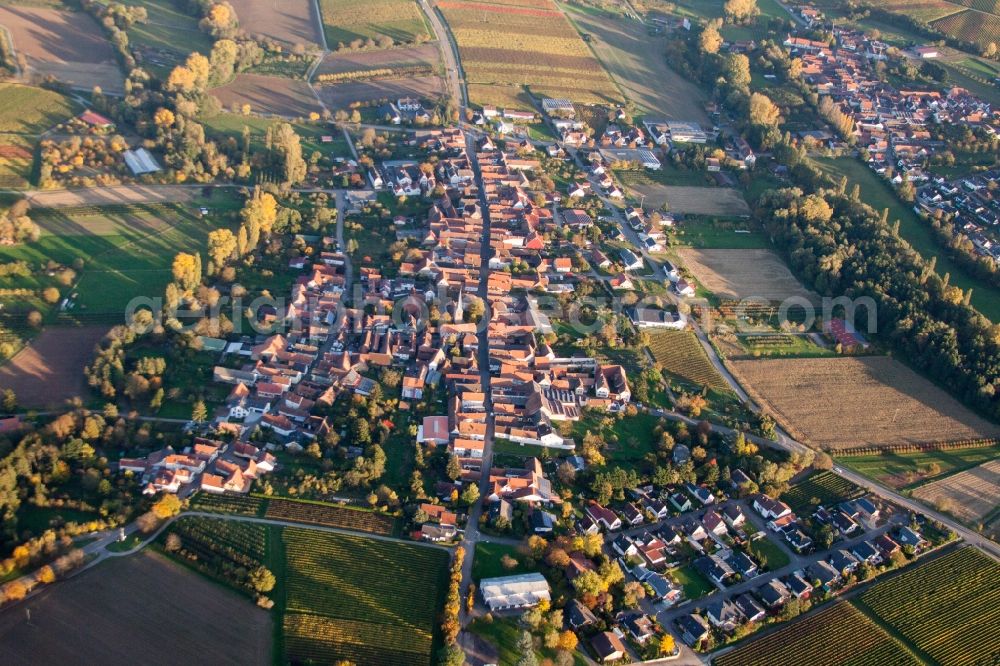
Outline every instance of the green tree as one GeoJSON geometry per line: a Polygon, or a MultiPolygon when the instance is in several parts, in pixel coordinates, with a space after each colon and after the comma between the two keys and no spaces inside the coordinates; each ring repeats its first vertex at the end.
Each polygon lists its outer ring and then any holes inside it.
{"type": "Polygon", "coordinates": [[[201,400],[197,400],[192,407],[192,413],[191,420],[200,423],[206,420],[208,415],[205,403],[201,400]]]}
{"type": "Polygon", "coordinates": [[[743,88],[749,86],[751,79],[750,63],[748,57],[743,54],[732,54],[727,58],[726,78],[731,85],[743,88]]]}

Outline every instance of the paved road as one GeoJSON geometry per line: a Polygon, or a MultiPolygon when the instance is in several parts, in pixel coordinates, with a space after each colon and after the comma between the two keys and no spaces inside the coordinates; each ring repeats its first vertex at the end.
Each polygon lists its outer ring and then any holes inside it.
{"type": "MultiPolygon", "coordinates": [[[[476,138],[472,133],[466,133],[466,148],[476,179],[483,224],[481,243],[481,264],[478,295],[487,306],[478,333],[478,362],[487,415],[480,487],[480,499],[470,509],[462,542],[465,552],[460,598],[465,599],[472,580],[472,567],[476,544],[481,537],[478,528],[479,520],[483,512],[485,502],[491,491],[489,477],[492,462],[495,427],[490,383],[488,321],[491,315],[488,296],[489,266],[492,249],[490,243],[490,216],[482,181],[480,165],[476,156],[476,138]]],[[[463,626],[471,619],[463,602],[461,609],[461,619],[463,626]]]]}
{"type": "Polygon", "coordinates": [[[438,41],[447,71],[447,80],[449,89],[458,106],[460,124],[464,122],[466,108],[468,103],[466,90],[463,83],[464,79],[457,47],[450,30],[445,24],[437,9],[430,6],[428,0],[420,0],[421,5],[431,24],[432,29],[438,41]]]}

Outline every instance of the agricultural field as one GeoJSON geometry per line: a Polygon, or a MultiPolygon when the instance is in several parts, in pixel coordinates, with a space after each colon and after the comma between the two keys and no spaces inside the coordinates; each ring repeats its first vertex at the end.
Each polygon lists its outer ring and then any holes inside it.
{"type": "Polygon", "coordinates": [[[701,88],[684,78],[668,66],[662,54],[665,49],[665,37],[650,35],[646,26],[639,22],[618,17],[613,19],[582,10],[573,5],[564,5],[567,15],[580,32],[589,36],[591,46],[612,77],[628,97],[641,109],[669,119],[695,121],[708,126],[712,124],[704,108],[705,96],[701,88]]]}
{"type": "Polygon", "coordinates": [[[665,371],[685,381],[726,393],[730,390],[726,381],[713,365],[694,333],[689,331],[668,331],[650,332],[650,349],[655,359],[665,371]]]}
{"type": "Polygon", "coordinates": [[[157,555],[147,552],[124,558],[112,558],[82,575],[48,588],[31,601],[31,622],[25,622],[24,606],[18,605],[0,613],[0,653],[5,664],[73,664],[92,663],[122,666],[136,663],[138,646],[142,646],[142,663],[168,666],[180,663],[225,663],[262,664],[271,662],[272,623],[268,612],[255,606],[251,601],[157,555]]]}
{"type": "Polygon", "coordinates": [[[421,45],[384,50],[334,53],[327,54],[315,72],[316,76],[349,72],[383,69],[395,69],[407,67],[438,67],[441,61],[439,48],[435,42],[421,45]]]}
{"type": "Polygon", "coordinates": [[[622,100],[622,95],[573,26],[551,0],[541,0],[529,6],[516,6],[491,2],[466,2],[462,0],[440,0],[437,5],[443,14],[458,45],[462,66],[469,84],[471,101],[475,104],[493,103],[475,95],[484,91],[483,86],[526,87],[536,96],[565,97],[581,103],[602,103],[622,100]]]}
{"type": "Polygon", "coordinates": [[[317,93],[330,109],[346,109],[355,104],[393,100],[406,96],[410,96],[425,100],[435,101],[445,93],[445,84],[443,78],[436,76],[418,76],[414,77],[352,82],[333,85],[316,86],[317,93]]]}
{"type": "Polygon", "coordinates": [[[1000,42],[1000,16],[971,10],[966,10],[935,21],[930,24],[939,31],[963,40],[984,45],[1000,42]]]}
{"type": "MultiPolygon", "coordinates": [[[[207,135],[217,140],[222,140],[232,138],[241,142],[244,126],[250,130],[251,151],[264,149],[267,129],[281,121],[277,119],[228,113],[220,113],[210,117],[203,117],[199,119],[205,127],[207,135]]],[[[349,150],[341,133],[332,132],[328,125],[322,123],[292,122],[292,126],[300,138],[303,154],[309,157],[315,150],[327,155],[349,156],[349,150]],[[322,136],[332,136],[333,141],[327,144],[322,141],[322,136]]]]}
{"type": "Polygon", "coordinates": [[[738,300],[749,299],[780,302],[792,298],[802,301],[813,302],[817,299],[816,295],[803,287],[776,253],[767,249],[704,249],[682,248],[677,251],[681,262],[695,277],[702,286],[719,298],[738,300]]]}
{"type": "Polygon", "coordinates": [[[922,22],[928,23],[962,11],[962,7],[953,2],[946,0],[887,0],[878,5],[885,10],[904,14],[922,22]]]}
{"type": "Polygon", "coordinates": [[[38,7],[0,5],[0,25],[7,29],[13,41],[15,52],[24,55],[28,64],[29,73],[40,77],[51,76],[73,88],[90,92],[96,85],[106,92],[119,94],[123,91],[124,77],[118,65],[112,48],[94,19],[85,13],[38,7]]]}
{"type": "Polygon", "coordinates": [[[285,661],[331,663],[340,660],[375,666],[410,666],[430,664],[437,614],[442,604],[448,555],[440,549],[290,528],[283,531],[286,565],[284,580],[286,598],[283,621],[285,661]]]}
{"type": "Polygon", "coordinates": [[[391,535],[395,529],[397,520],[391,516],[364,510],[314,502],[275,498],[268,499],[265,518],[285,520],[336,528],[366,532],[383,535],[391,535]]]}
{"type": "Polygon", "coordinates": [[[268,526],[264,524],[221,519],[214,519],[198,517],[185,517],[173,524],[170,529],[181,538],[182,548],[189,553],[196,555],[199,561],[220,555],[238,565],[264,565],[268,560],[268,526]]]}
{"type": "Polygon", "coordinates": [[[236,495],[230,494],[218,495],[201,492],[195,495],[190,501],[190,508],[195,511],[199,511],[216,513],[255,516],[262,514],[265,506],[265,500],[261,498],[243,495],[236,495]]]}
{"type": "MultiPolygon", "coordinates": [[[[171,279],[170,265],[177,251],[203,251],[210,231],[230,223],[227,211],[238,208],[236,197],[229,193],[217,192],[212,198],[198,200],[214,211],[206,218],[202,218],[194,205],[156,203],[150,204],[75,205],[70,202],[90,198],[86,191],[42,193],[32,199],[33,206],[38,206],[38,200],[66,202],[61,208],[33,208],[31,215],[43,232],[36,242],[0,248],[0,261],[23,260],[37,267],[51,260],[67,267],[76,264],[77,282],[69,289],[63,287],[63,296],[72,297],[72,307],[66,312],[78,317],[105,316],[111,324],[123,321],[124,307],[135,296],[158,297],[171,279]]],[[[19,284],[20,278],[5,278],[2,283],[7,287],[32,286],[19,284]]],[[[101,190],[102,196],[109,200],[116,197],[112,190],[101,190]]]]}
{"type": "Polygon", "coordinates": [[[84,366],[92,361],[94,347],[107,332],[110,326],[89,326],[85,327],[51,327],[46,329],[11,359],[0,367],[0,389],[13,389],[21,406],[32,408],[61,407],[68,398],[83,397],[88,390],[83,372],[84,366]]]}
{"type": "Polygon", "coordinates": [[[126,30],[130,47],[135,55],[138,63],[160,76],[165,77],[173,67],[180,63],[191,53],[196,51],[206,55],[212,50],[212,40],[208,34],[200,30],[198,18],[185,12],[179,5],[171,0],[124,0],[124,4],[145,7],[149,19],[143,23],[134,23],[126,30]]]}
{"type": "Polygon", "coordinates": [[[914,497],[951,514],[965,523],[974,525],[983,522],[985,518],[1000,506],[1000,460],[993,460],[972,468],[943,478],[921,486],[912,492],[914,497]]]}
{"type": "Polygon", "coordinates": [[[921,663],[894,638],[847,602],[839,602],[826,609],[810,614],[771,633],[714,659],[715,666],[770,666],[774,664],[798,663],[813,666],[915,666],[921,663]]]}
{"type": "Polygon", "coordinates": [[[881,624],[938,663],[953,666],[993,663],[1000,657],[1000,649],[996,640],[996,630],[1000,620],[1000,565],[971,546],[957,550],[925,564],[919,564],[888,580],[876,584],[858,598],[857,603],[866,610],[881,624]]]}
{"type": "Polygon", "coordinates": [[[853,157],[819,158],[814,160],[815,165],[827,173],[837,182],[846,174],[849,181],[849,190],[855,184],[860,185],[862,201],[878,211],[889,208],[889,221],[900,220],[900,235],[926,260],[936,256],[936,270],[941,275],[948,273],[951,279],[950,284],[973,292],[971,304],[983,314],[994,322],[1000,322],[1000,289],[972,276],[960,265],[945,255],[934,237],[930,226],[916,215],[911,208],[901,202],[889,185],[863,163],[853,157]]]}
{"type": "Polygon", "coordinates": [[[319,0],[320,7],[328,48],[335,50],[371,39],[377,42],[388,37],[397,45],[418,43],[431,39],[431,34],[423,13],[415,0],[366,0],[362,8],[351,0],[319,0]]]}
{"type": "Polygon", "coordinates": [[[796,512],[809,508],[822,505],[828,507],[850,499],[858,497],[863,494],[863,490],[849,481],[828,471],[822,471],[811,475],[807,478],[795,484],[779,498],[785,502],[796,512]]]}
{"type": "Polygon", "coordinates": [[[1000,457],[1000,444],[991,446],[973,447],[945,450],[931,450],[907,452],[885,451],[880,454],[852,455],[836,458],[839,463],[894,489],[898,489],[976,466],[1000,457]]]}
{"type": "Polygon", "coordinates": [[[262,35],[291,47],[299,45],[311,50],[319,48],[320,42],[320,28],[315,22],[312,0],[230,0],[240,22],[240,27],[252,35],[262,35]]]}
{"type": "Polygon", "coordinates": [[[748,216],[750,211],[745,199],[740,191],[732,188],[716,188],[676,185],[664,185],[657,183],[636,182],[628,187],[634,197],[644,196],[644,205],[654,209],[666,206],[672,212],[682,214],[717,216],[748,216]]]}
{"type": "Polygon", "coordinates": [[[797,439],[835,453],[838,448],[936,442],[992,437],[1000,434],[1000,428],[977,416],[935,385],[892,358],[879,356],[799,359],[730,360],[728,366],[754,401],[767,409],[797,439]]]}
{"type": "Polygon", "coordinates": [[[320,105],[309,86],[305,81],[259,74],[241,73],[225,85],[212,89],[211,93],[218,99],[224,108],[238,110],[245,104],[249,104],[253,113],[291,118],[303,118],[314,112],[318,114],[321,110],[320,105]]]}
{"type": "Polygon", "coordinates": [[[38,135],[72,116],[80,108],[70,98],[54,91],[15,83],[0,83],[0,187],[19,188],[28,186],[33,164],[35,147],[38,135]]]}

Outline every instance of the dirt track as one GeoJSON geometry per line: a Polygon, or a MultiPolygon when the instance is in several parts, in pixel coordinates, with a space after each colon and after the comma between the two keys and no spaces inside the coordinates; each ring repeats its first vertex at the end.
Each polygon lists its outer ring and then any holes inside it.
{"type": "Polygon", "coordinates": [[[170,186],[121,185],[112,187],[88,188],[73,190],[49,190],[30,193],[27,197],[33,207],[40,208],[54,208],[83,205],[103,205],[158,202],[183,202],[192,200],[200,194],[200,189],[196,187],[170,186]]]}
{"type": "Polygon", "coordinates": [[[148,552],[108,561],[70,581],[58,584],[25,604],[20,604],[0,613],[0,662],[10,666],[42,664],[103,664],[113,666],[139,664],[271,664],[271,621],[267,612],[254,606],[251,601],[163,558],[148,552]],[[31,609],[31,624],[26,623],[25,607],[31,609]]]}
{"type": "Polygon", "coordinates": [[[93,326],[89,327],[49,327],[9,361],[0,367],[0,388],[14,390],[20,405],[33,408],[59,407],[69,398],[83,395],[87,387],[83,372],[84,366],[92,360],[94,347],[108,330],[110,326],[93,326]]]}

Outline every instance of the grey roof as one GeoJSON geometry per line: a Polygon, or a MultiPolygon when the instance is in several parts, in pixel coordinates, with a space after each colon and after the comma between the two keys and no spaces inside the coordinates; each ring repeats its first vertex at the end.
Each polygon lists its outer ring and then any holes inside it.
{"type": "Polygon", "coordinates": [[[540,573],[528,573],[517,575],[485,579],[480,582],[480,589],[483,599],[490,608],[518,607],[534,605],[541,601],[550,599],[550,591],[548,583],[540,573]]]}

